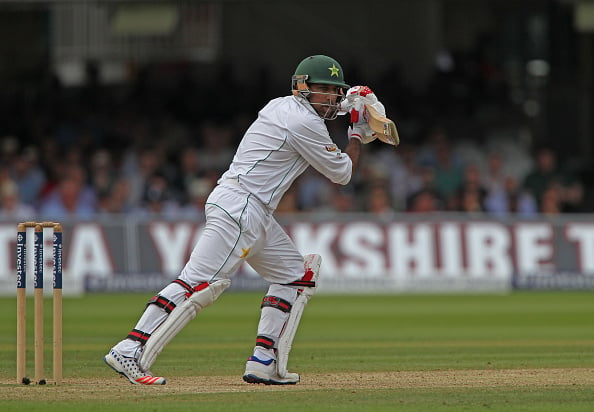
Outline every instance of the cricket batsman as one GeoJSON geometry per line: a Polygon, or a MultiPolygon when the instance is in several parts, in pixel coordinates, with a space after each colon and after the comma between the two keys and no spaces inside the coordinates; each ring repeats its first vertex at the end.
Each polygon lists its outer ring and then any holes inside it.
{"type": "Polygon", "coordinates": [[[261,304],[261,312],[253,352],[246,362],[243,380],[248,383],[279,384],[296,384],[300,379],[299,374],[287,372],[288,354],[303,311],[310,296],[314,293],[321,260],[320,255],[302,255],[274,217],[274,211],[283,195],[300,175],[311,166],[334,183],[342,185],[348,184],[357,168],[362,143],[367,143],[376,138],[365,121],[361,99],[372,92],[367,87],[350,88],[345,82],[342,67],[335,59],[324,55],[313,55],[302,60],[297,66],[292,79],[292,95],[272,99],[259,113],[257,118],[246,131],[229,167],[209,196],[205,208],[206,220],[204,229],[179,277],[151,298],[137,323],[125,338],[114,345],[104,357],[105,363],[134,384],[161,385],[166,383],[165,378],[154,375],[149,371],[159,353],[202,309],[212,304],[230,285],[231,279],[245,261],[270,284],[261,304]],[[341,110],[349,112],[351,121],[346,148],[342,152],[331,139],[325,121],[335,119],[341,110]]]}

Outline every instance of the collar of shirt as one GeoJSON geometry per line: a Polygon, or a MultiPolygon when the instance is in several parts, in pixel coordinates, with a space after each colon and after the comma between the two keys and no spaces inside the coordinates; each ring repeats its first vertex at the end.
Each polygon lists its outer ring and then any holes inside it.
{"type": "Polygon", "coordinates": [[[299,103],[303,105],[312,113],[318,116],[320,116],[307,99],[299,96],[293,96],[299,103]]]}

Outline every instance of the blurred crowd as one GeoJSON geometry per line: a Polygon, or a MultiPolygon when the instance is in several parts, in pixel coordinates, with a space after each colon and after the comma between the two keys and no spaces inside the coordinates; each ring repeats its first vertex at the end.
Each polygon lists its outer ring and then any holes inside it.
{"type": "MultiPolygon", "coordinates": [[[[164,68],[138,73],[130,84],[114,86],[100,85],[91,66],[86,85],[74,88],[64,87],[50,74],[32,88],[16,88],[0,93],[0,116],[4,128],[0,137],[0,219],[92,219],[102,215],[122,214],[170,219],[202,219],[204,202],[220,175],[226,170],[243,133],[268,99],[277,96],[257,85],[242,85],[229,80],[228,72],[201,85],[182,71],[168,74],[164,68]]],[[[368,212],[389,220],[396,213],[450,212],[483,213],[499,216],[593,212],[587,200],[585,183],[577,170],[572,170],[551,147],[534,147],[523,137],[527,131],[521,122],[503,127],[486,127],[478,136],[450,125],[488,118],[494,107],[499,110],[507,104],[499,93],[492,95],[485,82],[472,85],[473,94],[464,99],[447,99],[449,91],[443,87],[453,80],[437,78],[425,96],[415,96],[397,81],[396,72],[388,80],[379,79],[380,97],[399,127],[402,143],[397,149],[377,142],[365,146],[359,173],[348,186],[334,185],[310,168],[286,195],[278,208],[278,213],[305,213],[368,212]]],[[[328,123],[331,134],[340,147],[346,144],[346,118],[328,123]]]]}

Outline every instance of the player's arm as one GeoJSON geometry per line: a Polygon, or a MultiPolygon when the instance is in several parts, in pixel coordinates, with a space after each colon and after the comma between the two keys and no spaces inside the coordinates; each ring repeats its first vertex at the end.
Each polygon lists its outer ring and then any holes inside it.
{"type": "Polygon", "coordinates": [[[354,137],[349,137],[349,141],[344,151],[350,158],[352,162],[352,171],[351,175],[355,175],[354,174],[358,167],[361,149],[362,144],[361,139],[354,137]]]}
{"type": "Polygon", "coordinates": [[[306,123],[291,119],[288,129],[291,133],[288,137],[288,143],[303,156],[311,166],[334,183],[344,185],[348,184],[351,178],[353,170],[353,163],[358,161],[358,154],[361,148],[357,149],[358,142],[351,143],[350,153],[340,150],[337,146],[331,139],[325,126],[321,119],[306,123]]]}

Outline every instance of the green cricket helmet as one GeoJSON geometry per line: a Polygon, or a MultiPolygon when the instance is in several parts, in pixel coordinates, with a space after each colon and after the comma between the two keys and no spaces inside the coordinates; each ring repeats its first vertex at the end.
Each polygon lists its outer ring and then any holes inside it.
{"type": "MultiPolygon", "coordinates": [[[[302,60],[297,67],[292,78],[292,92],[294,96],[299,96],[307,99],[313,93],[309,88],[308,84],[322,84],[338,86],[341,88],[341,93],[336,96],[336,101],[322,104],[327,110],[321,115],[324,119],[331,120],[337,117],[338,111],[338,105],[344,97],[344,93],[350,86],[344,82],[343,70],[340,64],[334,59],[328,56],[322,55],[313,55],[302,60]]],[[[330,96],[335,94],[324,93],[330,96]]]]}
{"type": "Polygon", "coordinates": [[[343,88],[348,89],[350,86],[345,83],[342,68],[336,60],[330,57],[323,55],[313,55],[315,56],[310,56],[301,61],[297,67],[293,76],[293,80],[302,76],[306,76],[306,83],[321,84],[327,84],[339,86],[343,88]]]}

